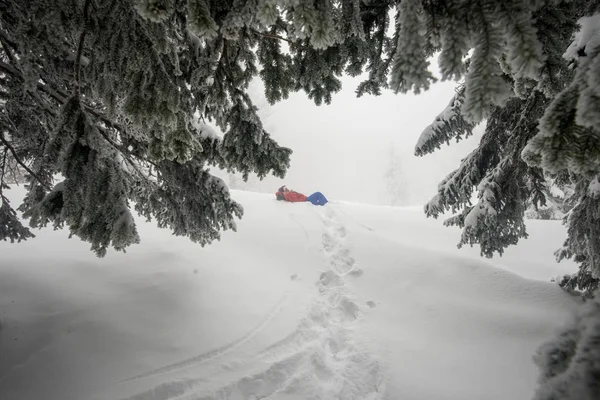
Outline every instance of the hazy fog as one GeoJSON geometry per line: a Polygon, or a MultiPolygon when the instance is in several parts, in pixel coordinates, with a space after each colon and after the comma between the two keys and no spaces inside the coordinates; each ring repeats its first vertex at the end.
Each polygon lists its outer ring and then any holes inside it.
{"type": "Polygon", "coordinates": [[[396,95],[388,90],[378,97],[366,95],[357,99],[354,91],[361,79],[344,77],[342,91],[335,95],[330,105],[316,106],[303,92],[292,94],[289,99],[271,106],[264,98],[262,83],[257,81],[250,90],[266,128],[280,145],[289,147],[294,151],[289,171],[284,181],[270,176],[261,182],[253,179],[241,187],[250,190],[273,192],[284,183],[295,190],[306,193],[321,191],[331,199],[378,204],[387,204],[385,173],[391,161],[390,147],[394,147],[403,171],[403,181],[401,185],[407,194],[407,205],[424,204],[435,192],[437,183],[458,166],[459,161],[478,144],[479,135],[468,140],[448,146],[429,156],[418,158],[413,155],[414,146],[421,132],[448,103],[454,92],[455,82],[438,83],[428,91],[419,95],[410,94],[396,95]]]}

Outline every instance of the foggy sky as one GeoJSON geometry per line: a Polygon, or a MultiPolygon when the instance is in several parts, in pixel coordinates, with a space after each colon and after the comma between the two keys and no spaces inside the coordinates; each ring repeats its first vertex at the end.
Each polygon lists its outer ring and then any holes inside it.
{"type": "Polygon", "coordinates": [[[320,190],[330,199],[375,204],[386,204],[388,200],[385,195],[385,174],[390,162],[390,147],[395,147],[404,173],[402,186],[407,194],[407,205],[421,205],[435,194],[438,182],[459,165],[460,160],[476,147],[480,135],[444,147],[433,154],[423,157],[413,156],[414,147],[421,132],[447,105],[454,93],[456,82],[444,82],[433,85],[429,91],[419,94],[394,94],[390,90],[377,97],[368,95],[358,98],[354,92],[361,78],[343,77],[343,90],[333,96],[332,104],[317,106],[302,92],[292,94],[289,99],[271,106],[265,99],[261,82],[256,81],[250,89],[250,93],[259,110],[265,128],[279,144],[293,150],[290,168],[285,179],[270,177],[259,183],[255,178],[246,185],[247,189],[274,193],[278,187],[285,183],[289,188],[308,194],[320,190]]]}

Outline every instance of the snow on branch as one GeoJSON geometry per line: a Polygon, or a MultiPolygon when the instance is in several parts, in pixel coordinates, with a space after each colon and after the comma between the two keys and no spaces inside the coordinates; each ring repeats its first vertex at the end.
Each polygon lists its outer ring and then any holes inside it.
{"type": "Polygon", "coordinates": [[[461,109],[465,99],[465,87],[461,85],[447,107],[435,118],[432,124],[426,127],[421,134],[415,147],[415,156],[422,156],[433,152],[437,149],[441,148],[442,143],[449,144],[451,139],[454,138],[458,141],[471,135],[475,124],[465,120],[461,112],[461,109]]]}

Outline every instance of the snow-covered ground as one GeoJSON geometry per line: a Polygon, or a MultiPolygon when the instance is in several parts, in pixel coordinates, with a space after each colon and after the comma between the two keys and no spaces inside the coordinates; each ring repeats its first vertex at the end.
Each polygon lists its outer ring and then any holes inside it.
{"type": "Polygon", "coordinates": [[[443,400],[530,399],[538,374],[531,355],[566,320],[576,301],[549,281],[550,277],[574,270],[574,264],[555,264],[552,253],[563,241],[565,231],[558,221],[529,221],[530,238],[497,259],[479,259],[477,249],[456,250],[460,232],[425,218],[420,209],[405,209],[333,202],[324,207],[278,202],[270,195],[233,191],[233,195],[246,209],[237,233],[225,232],[222,241],[204,248],[140,221],[142,244],[131,247],[126,254],[112,252],[98,260],[79,239],[68,239],[65,231],[40,230],[37,238],[21,244],[0,243],[0,400],[91,400],[242,399],[443,400]]]}

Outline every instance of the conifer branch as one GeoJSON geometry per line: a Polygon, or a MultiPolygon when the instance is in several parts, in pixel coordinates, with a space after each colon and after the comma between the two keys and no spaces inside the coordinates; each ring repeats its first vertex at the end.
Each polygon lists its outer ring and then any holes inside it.
{"type": "MultiPolygon", "coordinates": [[[[126,130],[124,127],[110,119],[94,108],[82,102],[83,109],[98,119],[106,125],[122,132],[126,130]]],[[[37,87],[48,95],[62,106],[68,100],[68,94],[59,89],[54,90],[49,85],[39,82],[37,87]]],[[[135,163],[130,158],[126,156],[127,152],[124,151],[120,145],[113,140],[103,127],[97,126],[98,130],[102,137],[113,147],[123,155],[130,165],[135,168],[137,172],[143,175],[135,163]]],[[[10,65],[0,61],[0,70],[10,74],[18,78],[23,79],[22,74],[17,69],[10,65]]],[[[36,93],[31,93],[32,95],[45,110],[53,115],[57,114],[56,110],[52,109],[49,104],[45,101],[36,93]]],[[[152,163],[151,160],[143,159],[144,162],[152,163]]]]}
{"type": "Polygon", "coordinates": [[[8,141],[4,136],[3,132],[0,132],[0,141],[5,147],[5,148],[9,150],[17,163],[27,171],[32,177],[36,179],[41,186],[48,190],[52,189],[35,173],[20,159],[16,151],[12,145],[8,141]]]}
{"type": "Polygon", "coordinates": [[[4,62],[0,60],[0,70],[1,70],[9,74],[19,78],[23,80],[23,77],[20,71],[11,65],[4,62]]]}
{"type": "Polygon", "coordinates": [[[75,87],[75,94],[78,98],[80,94],[80,80],[81,60],[83,53],[83,49],[88,26],[88,17],[91,0],[86,0],[83,10],[83,15],[84,23],[82,31],[80,36],[74,65],[75,87]]]}
{"type": "Polygon", "coordinates": [[[9,35],[2,29],[0,27],[0,39],[9,44],[10,44],[14,49],[15,45],[14,41],[10,39],[9,35]]]}
{"type": "MultiPolygon", "coordinates": [[[[19,184],[17,177],[21,175],[20,174],[18,170],[16,165],[12,165],[10,164],[12,163],[8,162],[6,167],[8,168],[8,173],[9,171],[13,178],[13,183],[17,185],[19,184]]],[[[5,149],[6,153],[8,153],[8,149],[6,147],[5,149]]]]}
{"type": "Polygon", "coordinates": [[[15,64],[15,58],[10,49],[9,44],[12,44],[6,35],[1,29],[0,31],[0,43],[11,64],[15,64]]]}
{"type": "Polygon", "coordinates": [[[257,34],[255,35],[261,36],[267,38],[281,40],[285,41],[291,44],[295,43],[292,40],[288,39],[276,34],[266,33],[261,32],[254,29],[250,29],[252,33],[257,34]]]}
{"type": "Polygon", "coordinates": [[[0,170],[0,199],[4,203],[9,203],[8,198],[3,194],[3,189],[8,188],[5,182],[5,178],[7,171],[13,176],[14,183],[18,185],[18,183],[16,179],[17,175],[16,169],[12,167],[8,161],[8,152],[9,150],[6,146],[4,149],[2,162],[0,170]]]}
{"type": "MultiPolygon", "coordinates": [[[[38,81],[37,87],[61,105],[63,105],[67,100],[69,96],[67,93],[58,88],[54,89],[47,84],[38,81]]],[[[99,119],[108,126],[109,126],[121,131],[125,131],[124,127],[107,117],[100,111],[84,103],[83,104],[84,109],[91,114],[99,119]]],[[[24,79],[22,74],[20,71],[9,64],[0,61],[0,70],[22,80],[24,79]]],[[[37,101],[42,99],[36,98],[37,101]]]]}
{"type": "Polygon", "coordinates": [[[7,171],[12,175],[14,183],[18,185],[17,179],[16,178],[19,174],[17,169],[8,162],[8,155],[9,149],[6,147],[4,147],[3,152],[3,158],[1,166],[0,175],[0,195],[2,192],[2,185],[5,181],[5,177],[7,173],[7,171]]]}
{"type": "Polygon", "coordinates": [[[2,190],[3,190],[5,174],[7,166],[8,147],[5,147],[4,150],[3,155],[3,159],[1,168],[0,173],[0,195],[2,195],[2,190]]]}

